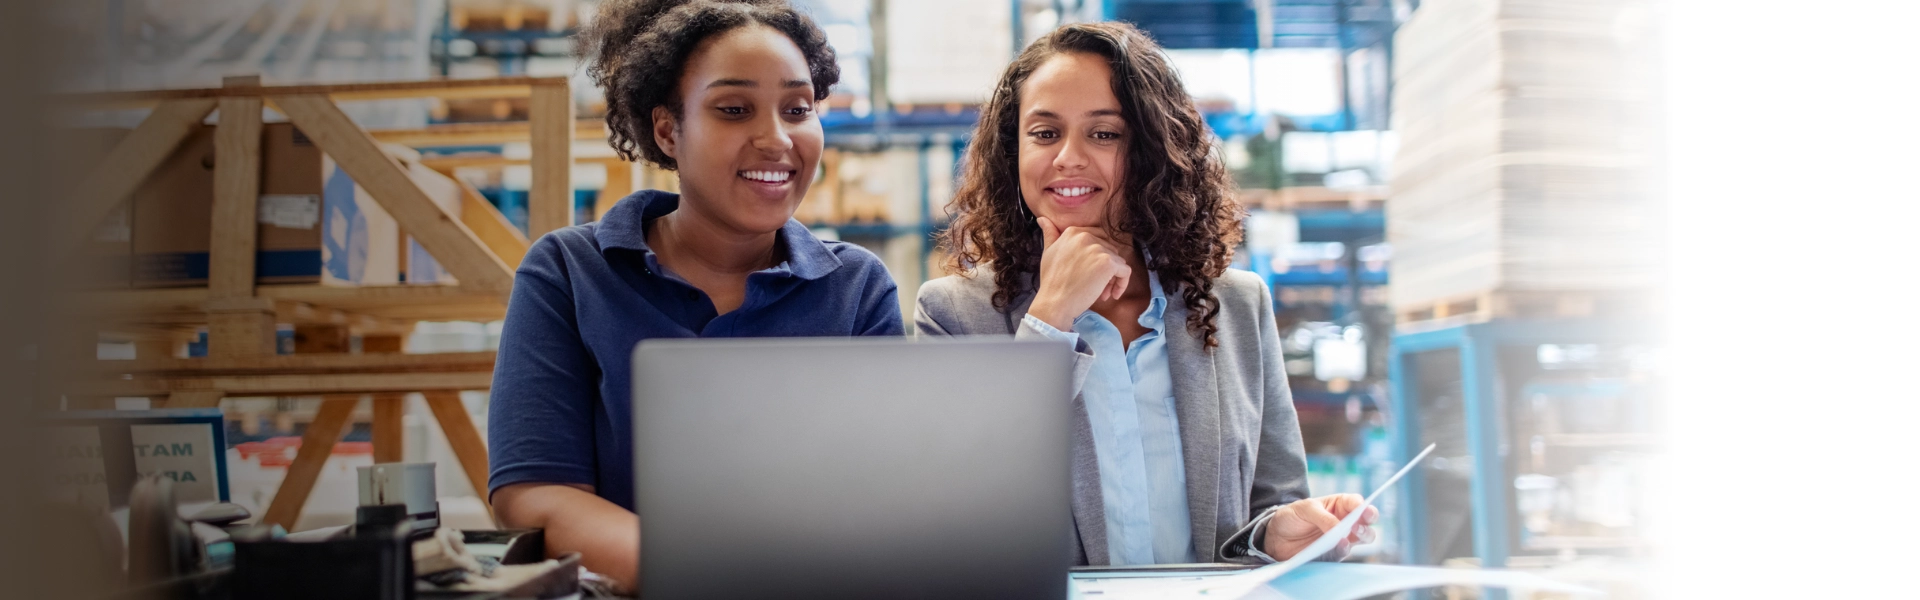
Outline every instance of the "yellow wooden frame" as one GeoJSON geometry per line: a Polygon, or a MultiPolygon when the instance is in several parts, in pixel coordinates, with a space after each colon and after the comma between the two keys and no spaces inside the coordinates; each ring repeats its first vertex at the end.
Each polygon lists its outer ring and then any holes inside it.
{"type": "Polygon", "coordinates": [[[605,137],[605,127],[576,123],[568,80],[559,76],[327,85],[262,86],[258,77],[232,77],[218,88],[63,95],[57,105],[85,110],[151,106],[153,111],[81,181],[67,202],[61,230],[74,249],[171,154],[208,115],[219,109],[208,286],[201,288],[117,290],[77,292],[60,308],[83,320],[159,330],[203,323],[209,328],[209,358],[98,362],[65,388],[70,396],[160,396],[162,406],[211,407],[227,396],[322,395],[324,402],[263,522],[293,527],[325,460],[362,395],[372,395],[377,460],[399,460],[401,401],[409,392],[422,392],[476,490],[486,496],[486,452],[476,427],[459,403],[458,391],[489,388],[494,353],[275,355],[275,322],[370,325],[386,332],[379,351],[398,352],[398,334],[416,320],[490,320],[502,317],[515,269],[537,236],[571,224],[574,137],[605,137]],[[457,280],[458,284],[345,287],[314,285],[255,285],[254,266],[262,113],[268,107],[282,113],[365,190],[457,280]],[[524,141],[531,145],[530,236],[522,234],[476,191],[462,183],[462,215],[456,218],[433,202],[379,144],[473,143],[480,135],[493,142],[524,141]],[[529,97],[529,122],[372,133],[351,122],[336,102],[406,98],[494,98],[529,97]]]}

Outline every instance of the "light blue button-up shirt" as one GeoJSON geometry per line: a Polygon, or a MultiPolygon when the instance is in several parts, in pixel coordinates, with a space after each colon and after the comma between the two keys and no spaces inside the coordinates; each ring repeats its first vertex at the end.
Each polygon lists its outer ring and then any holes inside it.
{"type": "Polygon", "coordinates": [[[1192,542],[1183,458],[1164,333],[1164,316],[1167,300],[1156,274],[1150,272],[1148,280],[1152,300],[1137,322],[1149,330],[1129,344],[1123,344],[1118,327],[1090,309],[1074,320],[1072,332],[1063,332],[1028,314],[1023,321],[1049,337],[1072,344],[1084,338],[1094,354],[1094,363],[1082,390],[1095,444],[1106,523],[1109,556],[1111,565],[1183,563],[1197,562],[1192,542]]]}

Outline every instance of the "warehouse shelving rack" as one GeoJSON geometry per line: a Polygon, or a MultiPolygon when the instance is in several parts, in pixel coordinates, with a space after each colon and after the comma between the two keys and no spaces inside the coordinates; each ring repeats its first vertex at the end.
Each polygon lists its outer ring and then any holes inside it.
{"type": "MultiPolygon", "coordinates": [[[[1342,78],[1346,78],[1346,54],[1355,50],[1375,47],[1385,55],[1390,72],[1393,48],[1392,39],[1401,18],[1392,2],[1385,0],[1106,0],[1103,4],[1104,18],[1134,23],[1169,49],[1333,48],[1341,51],[1342,78]]],[[[1339,113],[1295,123],[1310,131],[1344,131],[1360,128],[1362,118],[1355,113],[1349,86],[1343,85],[1339,113]]],[[[1264,120],[1253,114],[1209,114],[1208,122],[1221,137],[1260,132],[1264,120]]],[[[1383,102],[1378,113],[1382,117],[1390,112],[1391,79],[1380,92],[1383,102]]],[[[1409,9],[1419,2],[1408,2],[1409,9]]]]}
{"type": "Polygon", "coordinates": [[[150,107],[152,112],[79,181],[63,206],[70,210],[60,229],[71,251],[217,108],[208,284],[204,287],[153,289],[79,289],[66,294],[56,313],[71,323],[70,348],[55,351],[64,372],[55,378],[62,408],[98,408],[113,397],[149,397],[157,408],[209,408],[237,396],[322,396],[322,403],[263,522],[294,526],[327,458],[363,395],[372,395],[374,460],[400,461],[405,393],[421,392],[471,483],[485,495],[488,459],[480,434],[460,401],[459,391],[490,388],[494,352],[402,354],[403,335],[421,320],[494,320],[503,316],[515,269],[529,246],[528,239],[471,188],[463,186],[460,215],[454,216],[430,199],[380,143],[407,145],[518,141],[532,147],[531,236],[571,224],[572,140],[577,137],[605,139],[605,128],[575,122],[567,79],[519,77],[323,85],[269,86],[250,76],[228,78],[217,88],[65,94],[56,104],[77,111],[150,107]],[[458,284],[341,287],[316,284],[255,284],[256,206],[261,174],[260,133],[267,107],[285,115],[454,277],[458,284]],[[448,97],[459,98],[526,97],[535,109],[528,122],[369,132],[353,122],[335,103],[348,101],[448,97]],[[134,360],[94,360],[93,343],[100,331],[137,334],[134,360]],[[207,328],[207,357],[177,359],[174,336],[199,326],[207,328]],[[276,336],[280,322],[295,326],[295,354],[282,356],[276,336]],[[362,335],[361,353],[349,353],[353,334],[362,335]]]}
{"type": "MultiPolygon", "coordinates": [[[[1514,474],[1509,458],[1514,444],[1509,426],[1512,401],[1519,390],[1508,390],[1499,359],[1499,349],[1554,344],[1658,344],[1645,319],[1594,318],[1564,319],[1497,318],[1476,323],[1459,320],[1429,322],[1433,325],[1407,324],[1391,339],[1393,450],[1397,461],[1404,462],[1431,440],[1421,440],[1419,374],[1412,357],[1426,353],[1450,351],[1458,352],[1460,391],[1466,451],[1470,458],[1470,499],[1472,548],[1482,568],[1504,568],[1515,554],[1518,529],[1512,498],[1514,474]]],[[[1440,557],[1431,557],[1425,533],[1429,531],[1426,471],[1434,467],[1430,464],[1411,472],[1402,483],[1396,525],[1404,533],[1401,560],[1408,564],[1431,564],[1440,557]]],[[[1581,440],[1633,445],[1647,443],[1646,435],[1587,436],[1581,440]]]]}

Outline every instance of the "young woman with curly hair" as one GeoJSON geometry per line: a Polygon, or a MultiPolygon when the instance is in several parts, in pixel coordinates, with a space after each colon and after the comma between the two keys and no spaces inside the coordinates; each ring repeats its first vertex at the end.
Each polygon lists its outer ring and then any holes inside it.
{"type": "Polygon", "coordinates": [[[840,77],[833,53],[817,25],[782,0],[607,0],[581,39],[590,74],[606,93],[612,143],[624,159],[642,159],[679,172],[681,194],[644,190],[623,199],[598,222],[557,230],[534,243],[516,276],[497,359],[489,417],[490,499],[501,522],[510,527],[544,527],[548,553],[582,552],[585,565],[632,587],[637,571],[641,527],[633,510],[630,352],[641,339],[662,337],[904,335],[895,285],[877,257],[855,245],[821,241],[791,217],[809,186],[823,148],[823,131],[814,109],[840,77]]]}
{"type": "MultiPolygon", "coordinates": [[[[1356,494],[1308,498],[1302,441],[1284,372],[1270,290],[1255,274],[1226,268],[1241,235],[1241,210],[1208,128],[1157,44],[1129,24],[1100,23],[1067,25],[1035,41],[1008,67],[982,112],[952,205],[955,219],[941,239],[959,273],[929,282],[920,289],[916,322],[920,335],[996,334],[1061,341],[1075,346],[1072,507],[1079,563],[1098,565],[1280,560],[1290,557],[1361,504],[1356,494]]],[[[1358,527],[1333,553],[1373,539],[1371,527],[1358,527]]],[[[1370,507],[1360,522],[1370,525],[1378,516],[1370,507]]]]}

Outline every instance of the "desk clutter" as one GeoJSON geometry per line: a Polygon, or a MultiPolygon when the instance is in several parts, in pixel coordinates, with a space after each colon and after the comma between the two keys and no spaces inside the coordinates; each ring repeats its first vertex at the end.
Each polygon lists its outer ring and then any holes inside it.
{"type": "Polygon", "coordinates": [[[554,598],[600,595],[605,591],[595,576],[582,570],[578,553],[547,559],[541,529],[461,530],[439,526],[439,509],[433,493],[433,463],[392,463],[360,468],[361,500],[353,524],[291,533],[277,525],[254,524],[250,511],[231,503],[179,503],[175,481],[160,475],[147,475],[132,486],[125,508],[103,513],[74,506],[64,509],[62,525],[87,533],[58,549],[79,564],[95,564],[99,577],[79,597],[184,600],[290,600],[360,598],[368,600],[554,598]]]}

